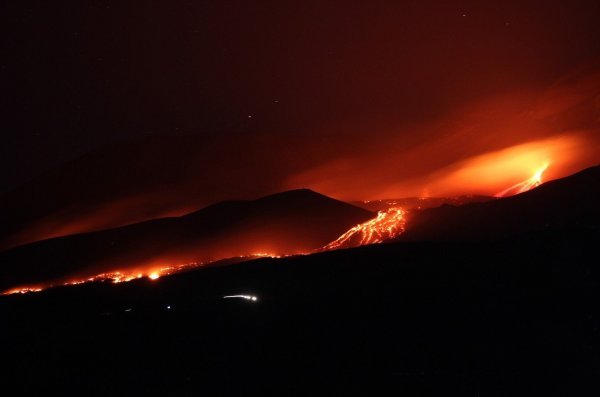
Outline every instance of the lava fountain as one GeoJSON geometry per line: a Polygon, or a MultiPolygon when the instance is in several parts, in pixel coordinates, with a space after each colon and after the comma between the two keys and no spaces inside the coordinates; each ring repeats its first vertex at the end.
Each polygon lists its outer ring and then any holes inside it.
{"type": "Polygon", "coordinates": [[[530,190],[542,184],[543,182],[542,178],[544,173],[549,167],[549,163],[547,162],[535,171],[533,176],[523,181],[513,185],[506,189],[496,194],[495,193],[495,197],[505,197],[514,195],[522,193],[530,190]]]}

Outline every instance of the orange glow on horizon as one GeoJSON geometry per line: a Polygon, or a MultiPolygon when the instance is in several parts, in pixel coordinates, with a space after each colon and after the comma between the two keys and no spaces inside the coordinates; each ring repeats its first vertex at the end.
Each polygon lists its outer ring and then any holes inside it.
{"type": "Polygon", "coordinates": [[[580,156],[586,142],[574,135],[529,142],[476,156],[452,165],[430,176],[427,190],[434,196],[439,196],[443,193],[451,195],[456,194],[475,194],[492,195],[499,197],[521,193],[541,184],[545,180],[560,178],[578,170],[571,168],[580,156]]]}

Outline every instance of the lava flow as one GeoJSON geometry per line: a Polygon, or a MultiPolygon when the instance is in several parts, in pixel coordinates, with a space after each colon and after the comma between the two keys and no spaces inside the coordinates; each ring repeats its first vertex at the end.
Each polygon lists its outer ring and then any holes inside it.
{"type": "Polygon", "coordinates": [[[530,190],[538,186],[543,183],[542,177],[544,173],[547,169],[549,167],[549,163],[545,163],[544,165],[535,171],[534,175],[526,180],[516,184],[496,194],[495,197],[505,197],[514,195],[522,193],[530,190]]]}
{"type": "MultiPolygon", "coordinates": [[[[158,268],[154,267],[143,270],[138,270],[134,269],[130,270],[104,272],[96,275],[84,278],[59,281],[42,285],[28,286],[23,286],[0,292],[1,295],[24,294],[34,292],[39,292],[46,289],[61,286],[69,286],[97,282],[119,283],[131,281],[144,278],[151,280],[156,280],[164,276],[170,275],[202,266],[211,264],[209,262],[191,262],[183,264],[167,265],[158,268]]],[[[239,258],[263,258],[267,257],[274,258],[280,258],[281,256],[274,254],[264,253],[260,252],[239,258]]]]}
{"type": "MultiPolygon", "coordinates": [[[[319,252],[363,245],[380,243],[386,240],[394,238],[404,231],[404,217],[405,211],[399,207],[392,207],[379,212],[375,218],[355,226],[343,234],[339,238],[314,252],[319,252]]],[[[38,292],[48,288],[60,286],[76,285],[85,283],[100,282],[120,283],[145,278],[155,280],[163,276],[172,274],[210,264],[206,263],[192,262],[184,264],[165,266],[158,268],[147,269],[143,271],[135,270],[128,270],[107,272],[84,278],[33,286],[23,286],[0,293],[1,295],[18,294],[24,294],[32,292],[38,292]]],[[[280,258],[287,255],[280,255],[260,252],[246,256],[242,258],[280,258]]]]}
{"type": "Polygon", "coordinates": [[[95,275],[90,277],[78,279],[72,279],[65,281],[51,283],[44,285],[20,287],[4,291],[0,295],[22,294],[41,291],[45,289],[60,286],[65,286],[76,285],[95,282],[103,282],[118,283],[127,282],[145,277],[151,280],[155,280],[161,277],[202,265],[202,263],[192,262],[190,263],[162,267],[144,271],[129,270],[106,272],[95,275]]]}
{"type": "Polygon", "coordinates": [[[334,241],[322,248],[323,251],[354,247],[364,245],[380,243],[386,240],[392,239],[400,234],[404,231],[405,221],[405,211],[399,207],[391,207],[386,210],[378,212],[377,217],[353,227],[334,241]]]}

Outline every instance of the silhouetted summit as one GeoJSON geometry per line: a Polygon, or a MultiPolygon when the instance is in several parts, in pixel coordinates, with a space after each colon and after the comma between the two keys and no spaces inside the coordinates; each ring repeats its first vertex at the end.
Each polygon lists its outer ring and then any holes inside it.
{"type": "Polygon", "coordinates": [[[120,270],[151,264],[156,266],[194,262],[208,262],[226,258],[259,254],[293,254],[310,252],[325,245],[354,225],[374,216],[371,212],[305,189],[280,193],[254,200],[221,202],[181,217],[165,218],[109,230],[69,236],[41,241],[0,253],[0,287],[4,288],[15,285],[55,279],[74,274],[89,275],[99,271],[120,270]]]}
{"type": "Polygon", "coordinates": [[[263,196],[278,190],[289,176],[301,171],[300,162],[293,160],[298,149],[311,144],[303,138],[290,134],[273,135],[256,133],[229,139],[227,134],[201,135],[153,135],[131,139],[99,148],[43,173],[13,190],[0,195],[0,250],[54,237],[114,228],[158,218],[183,214],[231,198],[250,199],[263,196]],[[265,156],[267,146],[270,154],[265,156]]]}

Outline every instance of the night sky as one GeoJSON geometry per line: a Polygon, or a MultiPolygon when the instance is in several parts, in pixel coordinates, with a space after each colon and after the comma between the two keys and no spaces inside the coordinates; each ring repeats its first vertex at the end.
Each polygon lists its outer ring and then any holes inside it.
{"type": "MultiPolygon", "coordinates": [[[[533,140],[552,138],[571,130],[589,140],[598,135],[600,28],[600,3],[589,1],[417,1],[413,2],[315,1],[175,1],[146,3],[117,1],[7,2],[0,7],[3,23],[0,77],[2,92],[2,144],[0,148],[0,191],[5,192],[69,160],[109,144],[142,140],[154,136],[194,136],[226,143],[243,139],[258,160],[269,156],[269,137],[274,138],[273,150],[300,142],[297,157],[307,157],[307,166],[295,166],[265,191],[306,185],[346,199],[365,195],[348,185],[340,174],[370,180],[375,196],[387,195],[391,181],[414,181],[388,194],[417,194],[430,188],[420,181],[469,157],[533,140]],[[575,98],[567,107],[576,109],[565,116],[565,106],[556,104],[566,98],[575,98]],[[396,168],[396,174],[381,175],[381,168],[396,168]],[[255,135],[263,148],[251,147],[255,135]],[[523,113],[543,116],[523,120],[523,113]],[[435,153],[422,148],[436,147],[435,153]]],[[[583,162],[571,165],[570,171],[595,162],[592,154],[583,162]]],[[[160,156],[178,156],[175,151],[160,156]]]]}

